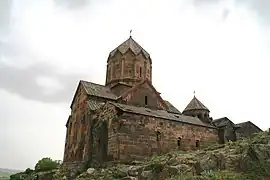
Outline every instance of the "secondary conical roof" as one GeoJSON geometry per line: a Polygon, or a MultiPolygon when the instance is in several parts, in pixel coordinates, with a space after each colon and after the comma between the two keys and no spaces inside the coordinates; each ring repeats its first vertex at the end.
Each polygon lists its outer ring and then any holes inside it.
{"type": "Polygon", "coordinates": [[[193,98],[184,110],[183,112],[193,110],[204,110],[209,111],[209,109],[194,96],[193,98]]]}

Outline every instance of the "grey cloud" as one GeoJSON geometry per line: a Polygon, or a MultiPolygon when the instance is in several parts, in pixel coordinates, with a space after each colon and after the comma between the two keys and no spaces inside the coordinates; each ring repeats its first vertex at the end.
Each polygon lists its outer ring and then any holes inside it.
{"type": "Polygon", "coordinates": [[[203,5],[217,3],[221,1],[219,0],[193,0],[193,4],[196,6],[200,6],[203,5]]]}
{"type": "MultiPolygon", "coordinates": [[[[263,21],[265,23],[268,25],[270,22],[270,10],[269,12],[270,6],[270,1],[268,0],[235,0],[235,6],[239,6],[243,7],[243,6],[248,8],[256,12],[263,21]]],[[[217,4],[221,2],[230,2],[227,0],[193,0],[193,5],[197,7],[201,7],[201,6],[217,4]]],[[[224,10],[222,13],[222,15],[223,19],[227,19],[226,18],[230,12],[229,9],[224,8],[224,10]]]]}
{"type": "Polygon", "coordinates": [[[8,41],[4,41],[0,39],[0,61],[1,59],[1,55],[7,57],[13,57],[19,54],[20,54],[19,49],[16,47],[17,46],[8,41]]]}
{"type": "Polygon", "coordinates": [[[263,21],[265,23],[268,25],[270,24],[270,10],[269,12],[270,6],[270,1],[268,0],[236,0],[236,4],[238,5],[242,5],[246,6],[251,9],[255,11],[263,21]]]}
{"type": "Polygon", "coordinates": [[[70,102],[73,95],[79,79],[80,79],[84,76],[79,74],[68,75],[60,74],[51,66],[47,64],[42,63],[38,63],[25,69],[13,67],[2,64],[0,64],[0,88],[4,89],[12,93],[15,93],[27,99],[35,100],[45,102],[70,102]],[[36,80],[36,78],[40,76],[44,76],[51,77],[59,81],[64,88],[60,90],[53,94],[47,94],[43,93],[43,87],[39,86],[36,80]]]}
{"type": "Polygon", "coordinates": [[[81,7],[83,7],[89,4],[90,2],[90,0],[54,0],[55,4],[57,5],[64,6],[71,9],[77,9],[81,7]]]}
{"type": "Polygon", "coordinates": [[[9,47],[10,46],[5,40],[4,42],[5,36],[7,36],[9,32],[9,28],[11,19],[11,10],[12,0],[0,0],[0,60],[1,62],[1,57],[6,55],[7,54],[12,54],[10,51],[14,49],[9,47]]]}
{"type": "Polygon", "coordinates": [[[0,33],[4,33],[8,31],[8,29],[10,22],[11,14],[11,10],[12,0],[0,0],[0,33]]]}
{"type": "MultiPolygon", "coordinates": [[[[19,67],[23,63],[25,59],[36,59],[31,56],[34,56],[29,50],[19,46],[14,40],[14,42],[10,39],[5,39],[8,37],[11,14],[12,5],[11,0],[0,0],[0,88],[19,95],[24,98],[38,101],[47,102],[70,102],[75,89],[79,79],[81,79],[86,76],[82,74],[61,74],[57,72],[57,69],[50,65],[45,63],[37,63],[33,65],[26,68],[19,67]],[[60,84],[64,88],[59,90],[54,93],[48,94],[44,93],[44,88],[37,83],[37,78],[41,76],[56,79],[60,84]],[[8,66],[9,62],[13,64],[19,63],[18,67],[8,66]]],[[[73,1],[69,0],[68,3],[76,5],[82,5],[88,2],[87,1],[79,0],[80,1],[75,0],[73,1]]]]}
{"type": "MultiPolygon", "coordinates": [[[[194,6],[199,8],[204,7],[206,7],[210,5],[220,5],[220,3],[227,1],[225,0],[193,0],[193,4],[194,6]]],[[[226,7],[225,7],[221,10],[220,14],[221,20],[224,21],[226,20],[230,13],[230,10],[226,7]]]]}

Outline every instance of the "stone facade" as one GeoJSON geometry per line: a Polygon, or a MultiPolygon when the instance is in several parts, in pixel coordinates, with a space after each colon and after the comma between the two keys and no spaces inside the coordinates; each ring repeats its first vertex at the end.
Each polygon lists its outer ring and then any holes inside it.
{"type": "Polygon", "coordinates": [[[152,84],[152,61],[149,54],[136,42],[131,37],[115,49],[110,54],[107,63],[106,84],[102,85],[84,81],[80,81],[71,104],[71,113],[66,124],[66,138],[63,165],[62,169],[77,169],[80,171],[85,167],[100,165],[108,161],[129,161],[167,152],[178,150],[195,150],[218,142],[219,127],[214,124],[210,115],[210,110],[199,101],[195,96],[184,110],[183,114],[168,101],[164,100],[152,84]]]}
{"type": "Polygon", "coordinates": [[[202,146],[207,146],[208,143],[211,143],[210,139],[216,142],[217,138],[216,133],[216,129],[212,128],[196,126],[181,123],[174,121],[170,121],[159,118],[152,117],[141,115],[135,115],[131,113],[124,113],[120,118],[124,123],[118,128],[116,132],[111,131],[111,136],[116,138],[113,139],[119,142],[111,141],[110,146],[118,146],[118,151],[109,151],[109,154],[116,159],[119,159],[123,161],[128,161],[138,159],[143,159],[144,157],[151,156],[155,154],[159,154],[166,153],[170,151],[179,150],[193,150],[198,149],[202,146]]]}
{"type": "Polygon", "coordinates": [[[254,124],[252,122],[248,121],[246,122],[241,123],[234,125],[237,127],[235,133],[236,131],[236,135],[237,139],[240,139],[248,137],[255,133],[263,132],[262,131],[262,130],[254,124]]]}
{"type": "Polygon", "coordinates": [[[262,132],[262,130],[252,123],[250,121],[242,123],[236,124],[235,124],[230,120],[226,117],[222,117],[224,118],[220,118],[213,121],[214,125],[219,128],[218,129],[219,143],[223,144],[229,141],[234,141],[247,137],[251,136],[252,134],[262,132]]]}
{"type": "MultiPolygon", "coordinates": [[[[205,125],[194,125],[177,121],[166,120],[166,119],[139,114],[132,113],[120,108],[114,104],[106,103],[106,105],[102,107],[96,122],[93,127],[94,127],[92,151],[90,151],[91,161],[100,164],[107,161],[131,161],[137,159],[142,159],[151,155],[164,153],[176,150],[195,150],[209,145],[209,144],[217,142],[217,128],[205,125]]],[[[128,105],[123,105],[119,103],[116,103],[117,105],[132,108],[128,105]]],[[[181,115],[179,115],[180,119],[181,115]]]]}
{"type": "Polygon", "coordinates": [[[147,80],[143,81],[135,86],[129,90],[124,94],[121,97],[125,103],[129,105],[138,106],[147,107],[151,109],[156,109],[165,110],[167,109],[167,105],[162,99],[159,94],[151,84],[151,82],[146,79],[147,80]]]}
{"type": "Polygon", "coordinates": [[[82,86],[83,85],[79,85],[77,89],[76,95],[73,100],[73,102],[71,106],[71,114],[68,119],[66,126],[67,127],[66,136],[65,148],[64,159],[66,161],[72,161],[76,160],[77,161],[81,160],[82,156],[82,152],[77,149],[81,149],[85,147],[83,142],[85,138],[87,135],[87,130],[85,126],[87,122],[87,111],[86,104],[87,94],[85,90],[82,86]]]}

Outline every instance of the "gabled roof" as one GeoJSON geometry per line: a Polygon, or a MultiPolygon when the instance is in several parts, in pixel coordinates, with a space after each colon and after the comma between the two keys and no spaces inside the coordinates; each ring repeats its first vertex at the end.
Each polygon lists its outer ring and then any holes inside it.
{"type": "Polygon", "coordinates": [[[238,126],[240,128],[244,127],[246,124],[250,124],[257,128],[258,130],[262,131],[260,128],[250,121],[245,121],[247,122],[244,122],[236,124],[236,126],[238,126]]]}
{"type": "Polygon", "coordinates": [[[153,110],[148,108],[142,107],[133,106],[129,105],[112,102],[108,102],[108,103],[113,105],[121,110],[125,112],[132,113],[136,114],[143,115],[147,116],[160,118],[168,120],[177,121],[183,123],[189,124],[206,127],[217,128],[211,125],[207,124],[206,124],[201,121],[196,117],[187,116],[171,113],[168,112],[164,110],[153,110]]]}
{"type": "Polygon", "coordinates": [[[82,81],[79,82],[81,82],[87,93],[89,95],[100,97],[108,99],[116,100],[117,98],[117,96],[112,92],[111,92],[110,88],[103,85],[98,84],[90,82],[80,80],[82,81]]]}
{"type": "Polygon", "coordinates": [[[124,54],[130,49],[135,55],[139,55],[137,54],[141,53],[147,58],[151,57],[150,56],[149,53],[144,50],[130,35],[129,39],[128,39],[125,41],[120,45],[112,51],[110,53],[109,57],[114,56],[117,51],[118,51],[122,54],[124,54]]]}
{"type": "Polygon", "coordinates": [[[208,108],[204,105],[194,96],[193,98],[184,110],[183,112],[193,110],[205,110],[210,112],[208,108]]]}
{"type": "Polygon", "coordinates": [[[221,118],[213,120],[213,124],[218,127],[222,127],[228,125],[226,124],[231,123],[234,127],[235,125],[231,120],[226,117],[222,117],[224,118],[221,118]]]}
{"type": "Polygon", "coordinates": [[[177,114],[181,114],[181,112],[168,101],[164,100],[168,107],[168,111],[167,109],[168,112],[177,114]]]}
{"type": "Polygon", "coordinates": [[[74,96],[73,97],[70,107],[72,107],[73,104],[79,88],[81,84],[85,90],[87,94],[87,95],[99,97],[108,99],[112,100],[116,100],[117,98],[117,96],[112,92],[111,91],[108,87],[98,84],[81,80],[80,81],[78,85],[74,96]]]}
{"type": "Polygon", "coordinates": [[[143,80],[139,83],[126,91],[121,95],[117,98],[125,98],[128,94],[137,90],[142,84],[147,83],[152,89],[155,93],[162,104],[167,110],[169,108],[167,104],[165,102],[157,91],[152,84],[148,79],[144,79],[146,80],[143,80]]]}

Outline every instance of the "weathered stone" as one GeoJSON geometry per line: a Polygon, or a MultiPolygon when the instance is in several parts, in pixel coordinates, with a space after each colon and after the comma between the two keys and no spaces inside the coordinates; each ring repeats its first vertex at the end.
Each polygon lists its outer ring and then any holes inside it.
{"type": "Polygon", "coordinates": [[[166,166],[163,171],[163,172],[167,172],[163,174],[166,174],[166,176],[170,177],[174,175],[177,175],[179,172],[179,170],[177,166],[166,166]]]}
{"type": "Polygon", "coordinates": [[[211,154],[208,154],[201,158],[201,161],[200,159],[199,164],[201,171],[208,171],[212,170],[213,171],[218,169],[218,158],[213,153],[209,153],[211,154]]]}
{"type": "Polygon", "coordinates": [[[130,176],[122,178],[122,180],[137,180],[137,178],[135,177],[130,176]]]}
{"type": "Polygon", "coordinates": [[[141,166],[131,166],[130,168],[129,166],[128,175],[133,176],[138,176],[140,173],[141,175],[141,173],[143,169],[143,167],[141,166]]]}
{"type": "Polygon", "coordinates": [[[89,175],[93,173],[94,173],[95,169],[93,168],[88,168],[87,170],[87,174],[89,174],[89,175]]]}
{"type": "Polygon", "coordinates": [[[198,175],[202,175],[200,174],[204,171],[203,170],[199,162],[196,162],[194,165],[195,173],[198,175]]]}
{"type": "Polygon", "coordinates": [[[127,176],[128,176],[129,167],[117,167],[119,168],[115,169],[114,173],[113,171],[114,177],[123,178],[127,176]]]}
{"type": "Polygon", "coordinates": [[[140,179],[143,180],[151,180],[153,176],[153,174],[151,170],[147,171],[143,171],[140,176],[140,179]]]}

